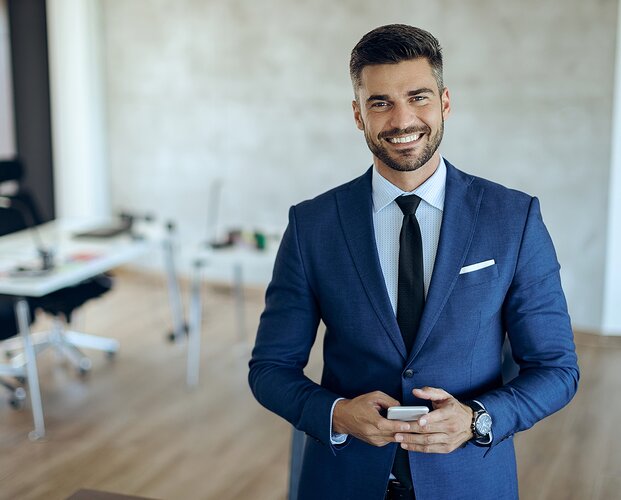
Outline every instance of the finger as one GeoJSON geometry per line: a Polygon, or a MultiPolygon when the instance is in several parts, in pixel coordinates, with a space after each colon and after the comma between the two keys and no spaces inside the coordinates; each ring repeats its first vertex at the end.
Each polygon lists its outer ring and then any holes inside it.
{"type": "MultiPolygon", "coordinates": [[[[377,425],[369,423],[361,427],[358,432],[354,434],[357,437],[376,446],[384,445],[385,444],[395,442],[395,435],[398,431],[392,429],[386,430],[380,429],[377,425]]],[[[390,421],[386,424],[393,426],[395,422],[390,421]]],[[[379,426],[383,428],[383,424],[379,426]]]]}
{"type": "Polygon", "coordinates": [[[377,429],[373,428],[371,425],[360,430],[361,431],[352,435],[366,442],[375,446],[383,446],[394,441],[393,435],[383,435],[378,433],[377,429]]]}
{"type": "Polygon", "coordinates": [[[395,437],[395,441],[406,445],[413,445],[422,446],[436,444],[446,444],[451,442],[450,437],[447,435],[442,433],[424,434],[419,434],[409,433],[407,434],[397,434],[395,437]]]}
{"type": "MultiPolygon", "coordinates": [[[[440,422],[433,424],[429,424],[425,426],[421,427],[419,434],[429,434],[440,433],[445,434],[450,436],[454,436],[459,435],[467,431],[466,427],[459,420],[453,419],[447,419],[440,422]]],[[[411,432],[417,432],[414,428],[411,432]]]]}
{"type": "Polygon", "coordinates": [[[446,454],[453,451],[458,447],[454,445],[446,443],[441,443],[439,444],[420,445],[418,444],[401,444],[401,447],[406,450],[415,452],[426,453],[446,454]]]}
{"type": "Polygon", "coordinates": [[[383,433],[391,435],[392,440],[394,440],[394,434],[398,432],[407,432],[411,431],[412,427],[412,422],[401,421],[397,420],[389,420],[381,417],[377,424],[378,429],[383,433]]]}
{"type": "Polygon", "coordinates": [[[415,451],[425,453],[448,453],[458,448],[470,438],[465,432],[458,435],[452,436],[446,434],[438,433],[437,434],[421,435],[412,434],[404,435],[410,439],[400,442],[401,447],[409,451],[415,451]]]}
{"type": "Polygon", "coordinates": [[[431,429],[433,425],[447,420],[453,415],[450,407],[445,407],[434,410],[426,415],[424,415],[417,420],[412,428],[413,431],[416,432],[422,431],[427,432],[431,429]]]}
{"type": "Polygon", "coordinates": [[[442,389],[438,388],[430,387],[425,387],[423,388],[419,388],[413,389],[413,395],[418,398],[423,399],[434,401],[440,401],[452,398],[450,394],[442,389]]]}
{"type": "Polygon", "coordinates": [[[452,433],[464,430],[464,420],[459,412],[459,408],[454,405],[447,405],[431,412],[413,423],[411,431],[418,433],[430,433],[437,432],[452,433]]]}

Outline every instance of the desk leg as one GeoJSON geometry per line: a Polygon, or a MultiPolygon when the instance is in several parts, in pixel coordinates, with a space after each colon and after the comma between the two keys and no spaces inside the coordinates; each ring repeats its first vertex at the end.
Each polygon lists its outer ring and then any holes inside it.
{"type": "Polygon", "coordinates": [[[201,270],[203,263],[200,261],[196,261],[193,266],[192,280],[191,285],[191,297],[189,313],[189,322],[187,356],[187,385],[190,387],[197,387],[199,380],[201,333],[202,305],[201,284],[202,279],[201,270]]]}
{"type": "Polygon", "coordinates": [[[242,343],[246,340],[245,307],[245,300],[243,284],[243,268],[241,263],[236,263],[234,266],[234,284],[237,322],[238,328],[238,342],[242,343]]]}
{"type": "Polygon", "coordinates": [[[174,255],[174,245],[171,234],[165,241],[163,247],[167,280],[169,301],[171,306],[173,329],[172,336],[177,343],[184,338],[186,331],[186,326],[184,323],[184,314],[180,288],[178,283],[174,255]]]}
{"type": "Polygon", "coordinates": [[[29,322],[29,309],[28,304],[25,299],[19,299],[15,304],[15,312],[23,342],[24,351],[26,362],[26,371],[32,409],[34,424],[34,430],[29,434],[30,440],[36,440],[45,436],[45,432],[43,412],[39,383],[38,372],[36,361],[36,356],[31,340],[29,322]]]}

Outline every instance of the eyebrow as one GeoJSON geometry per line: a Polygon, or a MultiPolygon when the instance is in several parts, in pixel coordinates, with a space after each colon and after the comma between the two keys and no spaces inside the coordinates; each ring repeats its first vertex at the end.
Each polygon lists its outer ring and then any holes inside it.
{"type": "MultiPolygon", "coordinates": [[[[416,96],[422,94],[433,94],[433,90],[429,88],[420,88],[418,89],[412,90],[407,93],[408,97],[416,96]]],[[[391,100],[389,95],[383,94],[373,94],[367,98],[366,102],[379,101],[387,101],[391,100]]]]}

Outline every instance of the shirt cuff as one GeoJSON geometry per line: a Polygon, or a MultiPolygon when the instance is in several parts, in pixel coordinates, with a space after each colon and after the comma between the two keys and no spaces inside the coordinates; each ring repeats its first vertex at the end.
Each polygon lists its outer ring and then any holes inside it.
{"type": "Polygon", "coordinates": [[[330,441],[332,445],[339,445],[345,443],[345,442],[349,434],[344,434],[334,433],[332,430],[333,413],[337,402],[346,398],[339,398],[334,401],[330,413],[330,441]]]}

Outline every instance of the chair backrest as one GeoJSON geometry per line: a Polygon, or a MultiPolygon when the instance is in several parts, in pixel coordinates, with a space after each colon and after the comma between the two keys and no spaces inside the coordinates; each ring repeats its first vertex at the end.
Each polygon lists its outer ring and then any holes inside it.
{"type": "Polygon", "coordinates": [[[8,234],[24,229],[25,227],[24,221],[21,213],[13,208],[0,208],[0,236],[8,234]]]}
{"type": "Polygon", "coordinates": [[[0,341],[14,336],[18,333],[18,329],[14,309],[13,300],[7,297],[0,296],[0,341]]]}
{"type": "Polygon", "coordinates": [[[23,176],[24,170],[22,161],[18,158],[14,158],[12,159],[4,160],[0,160],[0,183],[10,181],[15,181],[20,182],[23,176]]]}
{"type": "Polygon", "coordinates": [[[17,182],[17,192],[13,194],[4,196],[15,201],[14,205],[8,208],[0,207],[0,236],[24,229],[32,224],[38,225],[43,222],[36,202],[28,190],[24,188],[20,183],[24,173],[24,169],[23,164],[19,158],[8,160],[0,160],[0,183],[11,181],[17,182]]]}
{"type": "Polygon", "coordinates": [[[294,428],[292,428],[290,453],[289,474],[289,485],[288,500],[297,500],[298,494],[299,483],[302,467],[303,459],[303,455],[307,437],[305,433],[294,428]]]}

